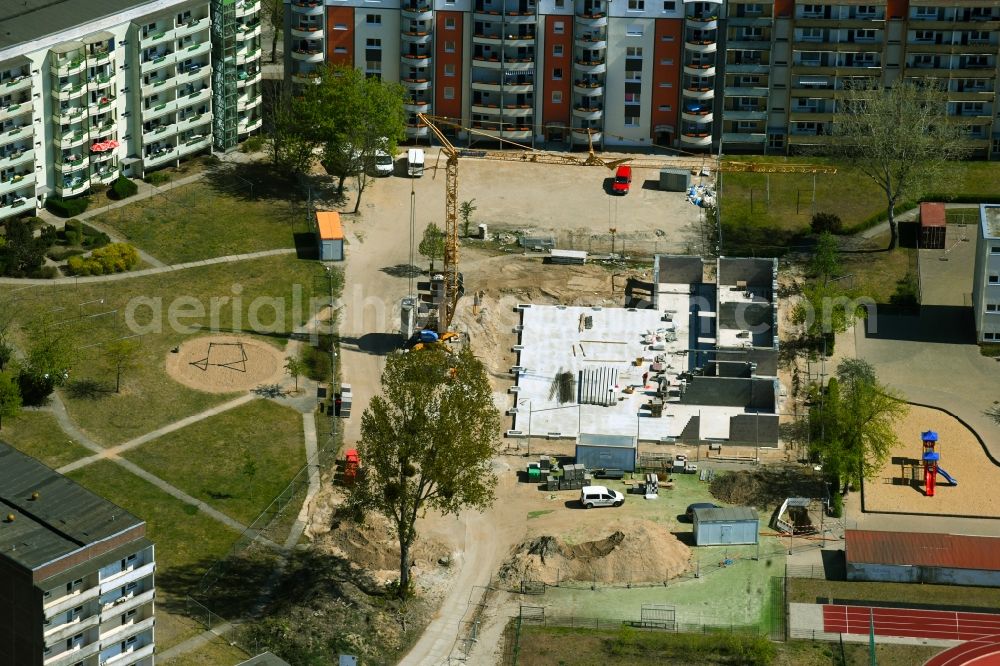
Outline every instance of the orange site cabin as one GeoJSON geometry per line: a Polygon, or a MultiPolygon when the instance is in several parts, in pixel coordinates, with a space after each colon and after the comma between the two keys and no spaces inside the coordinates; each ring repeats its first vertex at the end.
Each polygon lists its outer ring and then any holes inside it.
{"type": "Polygon", "coordinates": [[[344,261],[344,233],[339,213],[330,211],[317,211],[316,216],[319,259],[323,261],[344,261]]]}

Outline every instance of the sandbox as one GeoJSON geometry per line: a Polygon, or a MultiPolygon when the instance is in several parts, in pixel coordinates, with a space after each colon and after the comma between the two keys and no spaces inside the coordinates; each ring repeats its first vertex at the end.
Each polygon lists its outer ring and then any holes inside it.
{"type": "Polygon", "coordinates": [[[284,355],[280,350],[266,343],[246,336],[216,335],[193,338],[185,342],[175,351],[168,352],[166,360],[166,371],[171,378],[188,387],[209,393],[227,393],[245,391],[264,385],[281,383],[284,377],[284,355]]]}
{"type": "Polygon", "coordinates": [[[888,461],[875,479],[867,480],[864,485],[864,509],[869,512],[907,513],[1000,518],[1000,494],[996,490],[1000,485],[1000,467],[988,458],[974,433],[957,419],[942,411],[925,407],[911,406],[909,414],[897,425],[896,431],[900,439],[900,446],[893,450],[888,461]],[[937,477],[936,492],[932,498],[924,495],[923,473],[919,463],[922,451],[921,431],[935,430],[939,437],[936,450],[940,453],[940,465],[959,485],[954,486],[941,476],[937,477]]]}

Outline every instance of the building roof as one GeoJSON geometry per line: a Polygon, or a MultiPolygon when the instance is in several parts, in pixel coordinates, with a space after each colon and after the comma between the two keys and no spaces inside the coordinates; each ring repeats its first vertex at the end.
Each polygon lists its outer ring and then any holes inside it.
{"type": "Polygon", "coordinates": [[[931,202],[924,202],[920,204],[920,221],[921,227],[946,227],[946,218],[945,207],[943,203],[931,202]]]}
{"type": "Polygon", "coordinates": [[[981,220],[981,226],[984,238],[996,239],[1000,238],[1000,206],[989,204],[980,204],[981,220]]]}
{"type": "Polygon", "coordinates": [[[16,45],[37,40],[42,37],[69,29],[88,22],[115,15],[127,10],[150,3],[150,0],[8,0],[0,4],[0,51],[16,45]]]}
{"type": "Polygon", "coordinates": [[[729,522],[754,521],[758,521],[758,515],[756,509],[749,507],[723,507],[721,508],[695,508],[693,511],[695,520],[700,523],[729,522]]]}
{"type": "Polygon", "coordinates": [[[268,651],[243,662],[241,662],[236,666],[290,666],[288,663],[279,657],[268,651]]]}
{"type": "Polygon", "coordinates": [[[578,444],[586,446],[600,446],[622,448],[636,448],[636,441],[634,437],[630,435],[598,434],[590,433],[581,433],[578,438],[578,444]]]}
{"type": "Polygon", "coordinates": [[[29,570],[35,570],[64,556],[145,523],[120,507],[88,490],[32,458],[0,441],[0,555],[29,570]],[[38,493],[37,498],[32,500],[33,493],[38,493]]]}
{"type": "Polygon", "coordinates": [[[320,240],[344,240],[344,234],[339,212],[330,211],[317,211],[316,216],[320,240]]]}
{"type": "Polygon", "coordinates": [[[847,530],[845,552],[848,563],[864,563],[909,566],[927,566],[1000,571],[1000,538],[930,533],[891,532],[860,530],[847,530]]]}

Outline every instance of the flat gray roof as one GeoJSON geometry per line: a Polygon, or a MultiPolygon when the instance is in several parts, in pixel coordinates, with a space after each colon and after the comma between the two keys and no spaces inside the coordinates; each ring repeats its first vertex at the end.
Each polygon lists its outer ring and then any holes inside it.
{"type": "Polygon", "coordinates": [[[69,29],[87,22],[116,14],[148,3],[150,0],[2,0],[0,4],[0,56],[4,49],[69,29]]]}
{"type": "Polygon", "coordinates": [[[241,662],[236,666],[290,666],[287,662],[268,651],[243,662],[241,662]]]}
{"type": "Polygon", "coordinates": [[[144,523],[120,507],[88,490],[33,458],[22,453],[0,441],[0,555],[29,570],[34,570],[57,559],[144,523]],[[38,498],[33,500],[32,494],[38,492],[38,498]]]}
{"type": "Polygon", "coordinates": [[[1000,238],[1000,206],[996,205],[983,204],[981,207],[981,214],[984,238],[991,238],[995,239],[1000,238]]]}
{"type": "Polygon", "coordinates": [[[758,520],[758,515],[755,509],[751,507],[725,507],[721,508],[696,508],[693,512],[699,523],[720,522],[736,522],[754,520],[758,520]]]}

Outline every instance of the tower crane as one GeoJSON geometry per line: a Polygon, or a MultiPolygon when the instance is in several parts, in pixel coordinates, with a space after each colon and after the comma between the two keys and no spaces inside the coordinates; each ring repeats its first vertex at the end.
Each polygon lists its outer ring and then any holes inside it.
{"type": "MultiPolygon", "coordinates": [[[[456,308],[460,290],[458,264],[458,164],[459,158],[468,158],[512,162],[585,166],[602,166],[612,170],[625,163],[637,169],[660,169],[667,168],[700,169],[706,166],[706,158],[697,157],[663,158],[626,157],[605,159],[596,153],[590,141],[586,157],[570,153],[560,153],[540,151],[511,141],[503,140],[521,150],[489,150],[456,148],[438,126],[445,125],[476,134],[477,130],[466,128],[450,119],[418,113],[417,118],[420,123],[426,125],[439,142],[446,157],[445,174],[445,238],[443,280],[443,294],[439,305],[438,324],[439,333],[444,334],[450,327],[456,308]]],[[[807,164],[762,163],[748,161],[722,161],[717,156],[710,167],[717,171],[730,172],[835,174],[836,167],[807,164]]]]}

